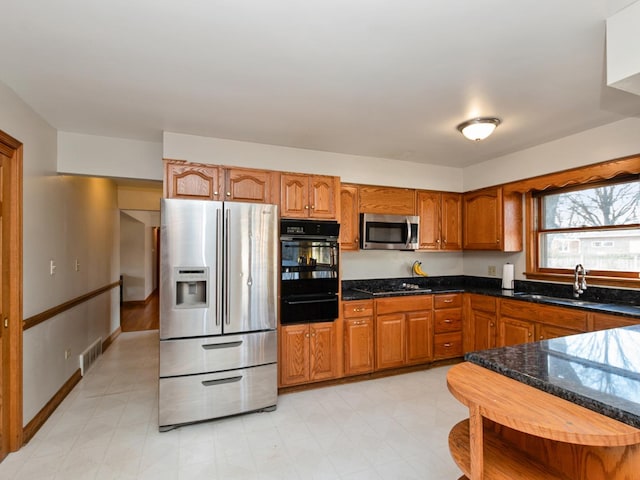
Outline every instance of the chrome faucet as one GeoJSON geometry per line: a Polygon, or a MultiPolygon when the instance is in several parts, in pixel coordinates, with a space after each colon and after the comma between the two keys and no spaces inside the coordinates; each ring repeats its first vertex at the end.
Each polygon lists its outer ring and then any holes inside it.
{"type": "Polygon", "coordinates": [[[574,270],[574,282],[573,289],[574,293],[573,294],[576,298],[587,289],[586,276],[587,271],[585,269],[582,264],[577,264],[574,270]]]}

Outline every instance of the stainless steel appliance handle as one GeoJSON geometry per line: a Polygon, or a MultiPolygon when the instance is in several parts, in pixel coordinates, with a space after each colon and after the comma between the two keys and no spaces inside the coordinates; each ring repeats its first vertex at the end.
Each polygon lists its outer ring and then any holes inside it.
{"type": "Polygon", "coordinates": [[[329,299],[307,300],[294,301],[284,300],[285,303],[291,305],[304,304],[321,303],[336,302],[338,298],[333,298],[329,299]]]}
{"type": "Polygon", "coordinates": [[[211,386],[213,386],[222,384],[233,383],[240,381],[243,377],[241,376],[233,376],[235,377],[230,377],[222,379],[201,381],[202,385],[206,387],[211,386]]]}
{"type": "Polygon", "coordinates": [[[225,213],[224,252],[224,258],[225,262],[224,269],[224,283],[223,287],[225,299],[224,304],[224,320],[225,324],[230,325],[229,308],[230,301],[229,280],[230,271],[229,270],[229,262],[230,264],[229,255],[230,229],[230,210],[226,208],[225,213]]]}
{"type": "Polygon", "coordinates": [[[215,322],[216,326],[220,325],[222,313],[221,310],[221,300],[222,300],[220,291],[221,271],[220,264],[221,266],[222,250],[220,243],[221,235],[221,210],[217,208],[216,213],[216,280],[215,278],[216,283],[215,287],[216,295],[215,302],[216,306],[215,309],[215,322]]]}
{"type": "Polygon", "coordinates": [[[408,249],[409,248],[411,237],[411,225],[409,219],[410,218],[406,218],[406,229],[407,227],[406,236],[406,240],[405,245],[408,249]]]}
{"type": "Polygon", "coordinates": [[[239,341],[227,342],[223,343],[211,344],[205,344],[201,345],[203,349],[208,350],[220,349],[237,347],[241,345],[242,345],[243,341],[241,340],[239,341]]]}

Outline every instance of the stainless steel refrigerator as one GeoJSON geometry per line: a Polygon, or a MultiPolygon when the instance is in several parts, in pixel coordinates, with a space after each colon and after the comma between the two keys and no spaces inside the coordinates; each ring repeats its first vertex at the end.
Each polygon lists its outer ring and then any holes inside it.
{"type": "Polygon", "coordinates": [[[278,214],[276,205],[173,199],[162,199],[161,204],[159,423],[160,430],[167,430],[183,424],[252,411],[274,409],[277,401],[277,357],[278,271],[278,214]]]}

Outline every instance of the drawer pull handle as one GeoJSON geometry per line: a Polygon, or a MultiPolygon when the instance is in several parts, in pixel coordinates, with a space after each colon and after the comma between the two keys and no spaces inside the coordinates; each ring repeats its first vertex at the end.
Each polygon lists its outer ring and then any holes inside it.
{"type": "Polygon", "coordinates": [[[452,321],[451,319],[445,319],[444,322],[445,323],[449,324],[453,322],[452,321]]]}
{"type": "Polygon", "coordinates": [[[445,298],[444,303],[452,303],[453,301],[453,299],[446,299],[445,298]]]}
{"type": "Polygon", "coordinates": [[[213,386],[223,384],[234,383],[239,381],[244,377],[240,376],[233,376],[235,377],[230,377],[221,379],[213,380],[206,380],[201,382],[203,386],[207,387],[209,386],[213,386]]]}
{"type": "Polygon", "coordinates": [[[445,342],[444,347],[450,347],[453,345],[450,343],[446,343],[445,342]]]}
{"type": "Polygon", "coordinates": [[[227,348],[231,348],[240,346],[243,342],[241,339],[240,341],[236,341],[223,343],[211,344],[204,344],[203,343],[202,348],[206,350],[211,350],[227,348]]]}
{"type": "Polygon", "coordinates": [[[365,310],[365,308],[363,307],[359,308],[354,308],[353,311],[356,312],[361,312],[365,310]]]}

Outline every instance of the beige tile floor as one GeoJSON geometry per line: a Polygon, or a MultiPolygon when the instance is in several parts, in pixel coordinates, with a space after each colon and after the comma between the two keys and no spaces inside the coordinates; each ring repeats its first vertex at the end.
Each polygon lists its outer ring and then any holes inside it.
{"type": "Polygon", "coordinates": [[[29,444],[0,462],[0,479],[38,479],[190,479],[342,479],[354,480],[399,479],[456,480],[461,474],[449,456],[447,438],[450,428],[467,414],[466,409],[453,398],[446,388],[446,367],[374,380],[281,395],[275,412],[250,414],[187,426],[160,434],[157,429],[158,331],[122,333],[64,401],[29,444]]]}

